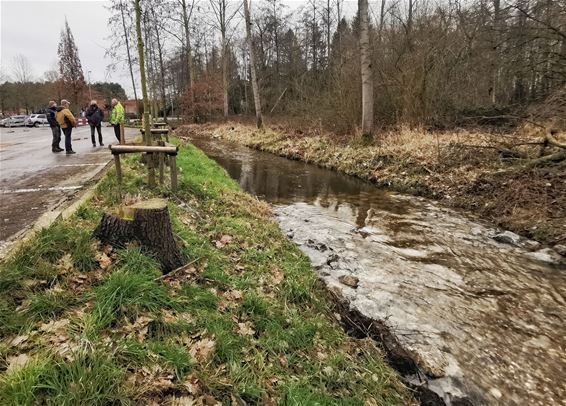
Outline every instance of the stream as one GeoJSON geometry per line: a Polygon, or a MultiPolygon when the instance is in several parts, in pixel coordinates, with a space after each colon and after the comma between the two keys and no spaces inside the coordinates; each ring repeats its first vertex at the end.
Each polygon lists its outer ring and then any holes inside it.
{"type": "Polygon", "coordinates": [[[216,139],[199,137],[192,139],[192,143],[225,168],[244,190],[273,204],[275,217],[281,228],[309,257],[319,275],[331,289],[339,291],[352,308],[367,318],[381,323],[416,364],[418,373],[404,374],[408,383],[427,388],[436,400],[431,404],[462,405],[566,405],[566,269],[564,262],[547,250],[539,249],[535,242],[522,239],[508,243],[497,242],[493,237],[502,231],[467,214],[448,209],[430,200],[387,192],[361,180],[304,163],[289,160],[216,139]]]}

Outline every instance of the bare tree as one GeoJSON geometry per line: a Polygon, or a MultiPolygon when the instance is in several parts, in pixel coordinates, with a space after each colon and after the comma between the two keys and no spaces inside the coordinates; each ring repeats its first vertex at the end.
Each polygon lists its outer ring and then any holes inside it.
{"type": "Polygon", "coordinates": [[[32,78],[32,70],[28,59],[24,55],[18,54],[13,58],[12,74],[18,88],[18,94],[22,102],[27,114],[29,113],[30,101],[31,84],[32,78]]]}
{"type": "Polygon", "coordinates": [[[187,72],[188,78],[187,82],[190,90],[191,90],[191,95],[194,87],[195,73],[193,57],[193,51],[191,46],[190,23],[195,4],[195,0],[191,0],[188,5],[186,0],[181,0],[182,13],[183,19],[183,26],[185,37],[185,44],[187,56],[188,68],[187,72]]]}
{"type": "Polygon", "coordinates": [[[244,0],[244,13],[245,17],[246,33],[249,50],[250,65],[252,81],[252,87],[254,98],[255,107],[256,115],[256,123],[258,128],[263,128],[263,121],[261,107],[261,99],[260,97],[256,71],[253,38],[251,31],[252,24],[251,20],[250,11],[250,5],[248,4],[248,0],[244,0]]]}
{"type": "Polygon", "coordinates": [[[360,47],[362,86],[362,135],[371,137],[373,132],[374,117],[373,114],[374,101],[373,96],[373,90],[374,86],[373,81],[370,50],[369,31],[368,0],[358,0],[358,8],[360,24],[360,39],[359,41],[360,47]]]}
{"type": "Polygon", "coordinates": [[[127,57],[129,70],[131,78],[133,91],[134,93],[134,97],[136,101],[138,100],[135,81],[134,77],[132,57],[131,57],[129,41],[129,36],[124,13],[124,7],[122,1],[123,0],[119,0],[119,4],[120,12],[124,34],[124,38],[126,47],[127,57]]]}
{"type": "Polygon", "coordinates": [[[230,83],[228,68],[228,29],[231,22],[238,12],[238,9],[232,10],[229,9],[227,0],[209,0],[210,4],[215,16],[215,26],[219,29],[221,36],[222,71],[224,99],[224,117],[227,118],[229,113],[229,100],[228,95],[230,83]]]}
{"type": "Polygon", "coordinates": [[[151,145],[150,118],[149,107],[149,101],[147,89],[146,75],[145,68],[144,47],[141,24],[142,16],[140,2],[142,0],[135,0],[135,14],[138,55],[140,68],[140,77],[143,101],[143,106],[144,110],[143,114],[144,122],[144,140],[147,145],[151,145]]]}

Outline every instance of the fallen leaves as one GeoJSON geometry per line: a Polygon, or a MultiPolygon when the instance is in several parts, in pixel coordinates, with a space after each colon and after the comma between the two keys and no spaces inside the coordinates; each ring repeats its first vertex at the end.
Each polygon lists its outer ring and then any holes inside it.
{"type": "Polygon", "coordinates": [[[7,372],[13,371],[20,368],[24,367],[26,365],[30,358],[27,354],[22,353],[16,356],[12,356],[7,358],[8,367],[7,368],[7,372]]]}
{"type": "Polygon", "coordinates": [[[13,338],[10,343],[11,346],[17,346],[28,340],[29,336],[30,335],[20,335],[13,338]]]}
{"type": "Polygon", "coordinates": [[[61,319],[57,320],[53,320],[47,323],[44,323],[40,325],[39,330],[48,333],[66,333],[66,327],[69,325],[70,321],[69,319],[61,319]]]}
{"type": "Polygon", "coordinates": [[[136,372],[127,378],[127,385],[136,389],[136,391],[143,393],[152,393],[157,394],[176,387],[173,381],[175,378],[175,374],[171,369],[162,367],[158,365],[154,365],[150,366],[145,366],[136,370],[136,372]]]}
{"type": "Polygon", "coordinates": [[[58,271],[59,274],[63,275],[68,273],[72,271],[74,268],[73,262],[71,254],[67,253],[57,262],[56,267],[58,271]]]}
{"type": "Polygon", "coordinates": [[[148,332],[150,323],[154,321],[153,317],[142,315],[135,320],[134,323],[126,324],[120,331],[125,334],[125,337],[131,339],[135,339],[140,342],[144,341],[148,332]]]}
{"type": "Polygon", "coordinates": [[[256,333],[252,327],[251,322],[246,322],[244,323],[237,323],[236,332],[239,334],[246,336],[252,336],[256,333]]]}
{"type": "Polygon", "coordinates": [[[276,267],[272,269],[272,281],[273,285],[277,286],[278,285],[284,280],[284,275],[282,271],[278,268],[276,267]]]}
{"type": "Polygon", "coordinates": [[[112,264],[113,260],[104,252],[98,252],[95,258],[97,262],[98,262],[101,269],[105,270],[109,268],[112,264]]]}
{"type": "Polygon", "coordinates": [[[204,338],[197,341],[190,347],[189,353],[198,363],[203,364],[209,359],[209,357],[214,349],[216,344],[214,340],[208,338],[204,338]]]}
{"type": "Polygon", "coordinates": [[[227,245],[231,243],[233,239],[233,237],[229,235],[224,235],[219,239],[221,240],[214,241],[217,248],[222,248],[227,245]]]}
{"type": "Polygon", "coordinates": [[[242,299],[243,295],[243,292],[240,290],[234,289],[230,289],[232,290],[225,291],[223,296],[228,300],[234,301],[242,299]]]}

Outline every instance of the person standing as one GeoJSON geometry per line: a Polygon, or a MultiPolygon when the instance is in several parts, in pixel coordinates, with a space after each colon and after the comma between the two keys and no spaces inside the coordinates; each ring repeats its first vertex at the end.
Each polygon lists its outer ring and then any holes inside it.
{"type": "Polygon", "coordinates": [[[57,153],[64,150],[60,147],[61,133],[61,128],[58,123],[55,117],[58,108],[55,101],[49,101],[48,107],[46,111],[47,115],[47,119],[49,124],[52,131],[52,152],[57,153]]]}
{"type": "Polygon", "coordinates": [[[115,135],[118,141],[121,142],[121,137],[122,127],[124,123],[125,115],[124,108],[118,100],[114,98],[111,102],[113,108],[111,116],[110,123],[114,128],[115,135]]]}
{"type": "Polygon", "coordinates": [[[66,155],[75,154],[75,151],[73,151],[71,141],[71,135],[73,127],[77,127],[77,120],[69,109],[70,105],[70,102],[66,100],[62,100],[61,105],[62,109],[56,112],[56,119],[62,130],[65,137],[65,145],[66,155]]]}
{"type": "Polygon", "coordinates": [[[103,117],[103,113],[101,109],[97,105],[96,100],[92,100],[89,107],[86,111],[86,118],[90,126],[91,134],[91,139],[93,147],[96,147],[95,136],[95,129],[97,130],[99,143],[100,146],[104,146],[103,141],[101,129],[101,125],[103,117]]]}

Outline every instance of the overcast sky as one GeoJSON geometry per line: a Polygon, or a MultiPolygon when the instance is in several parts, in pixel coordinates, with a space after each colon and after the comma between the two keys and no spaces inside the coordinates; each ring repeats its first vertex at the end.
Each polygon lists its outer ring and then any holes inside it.
{"type": "Polygon", "coordinates": [[[83,70],[87,80],[87,72],[91,71],[90,77],[92,82],[109,80],[113,81],[124,82],[127,77],[123,72],[108,74],[106,68],[110,61],[104,58],[105,50],[109,45],[107,22],[109,17],[109,13],[104,6],[108,3],[104,1],[28,1],[24,0],[14,1],[0,0],[1,26],[1,47],[0,56],[3,73],[10,75],[14,57],[19,54],[26,56],[30,63],[35,79],[41,79],[46,71],[57,67],[57,48],[61,31],[66,16],[78,47],[83,70]]]}
{"type": "MultiPolygon", "coordinates": [[[[66,16],[77,45],[86,80],[90,71],[90,82],[105,81],[119,82],[125,88],[128,94],[132,95],[131,83],[128,73],[125,69],[114,72],[108,72],[107,67],[111,61],[105,57],[105,51],[110,45],[108,24],[109,12],[106,8],[107,1],[80,0],[62,1],[37,1],[20,0],[16,1],[0,0],[0,37],[0,62],[2,73],[10,75],[14,57],[20,53],[29,59],[34,79],[41,80],[47,70],[57,69],[57,48],[61,31],[66,16]]],[[[305,4],[305,0],[281,0],[293,9],[305,4]]],[[[346,9],[355,9],[357,0],[346,0],[346,9]]]]}

